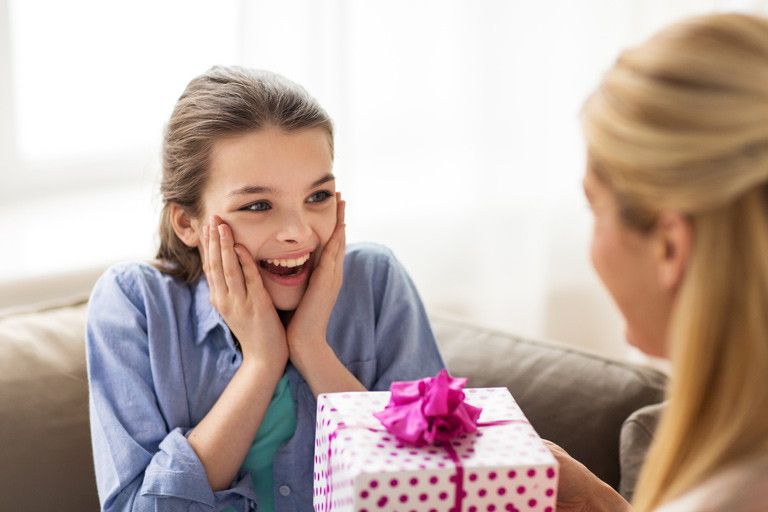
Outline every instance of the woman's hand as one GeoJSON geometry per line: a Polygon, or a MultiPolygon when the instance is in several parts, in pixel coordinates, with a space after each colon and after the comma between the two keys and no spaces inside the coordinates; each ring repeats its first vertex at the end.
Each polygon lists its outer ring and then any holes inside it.
{"type": "Polygon", "coordinates": [[[559,446],[545,439],[544,442],[559,463],[559,479],[556,511],[561,512],[614,512],[631,511],[630,505],[612,488],[600,480],[582,464],[573,458],[559,446]]]}
{"type": "Polygon", "coordinates": [[[330,316],[336,302],[343,278],[343,267],[346,241],[345,232],[345,201],[341,200],[341,194],[337,192],[337,222],[334,232],[324,247],[318,264],[312,273],[308,287],[297,308],[287,326],[287,336],[289,348],[292,357],[295,352],[326,344],[326,332],[330,316]]]}
{"type": "Polygon", "coordinates": [[[268,293],[264,287],[256,264],[247,249],[239,244],[235,244],[231,229],[216,215],[210,217],[210,223],[203,228],[204,269],[210,290],[210,299],[240,343],[243,355],[243,365],[252,361],[267,362],[272,367],[279,368],[281,372],[288,359],[288,349],[285,330],[275,309],[268,293]]]}

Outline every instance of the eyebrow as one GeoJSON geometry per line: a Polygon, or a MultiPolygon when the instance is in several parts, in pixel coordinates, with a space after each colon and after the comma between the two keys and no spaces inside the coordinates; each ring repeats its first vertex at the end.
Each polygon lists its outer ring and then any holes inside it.
{"type": "MultiPolygon", "coordinates": [[[[248,185],[229,192],[227,195],[228,197],[240,195],[259,194],[277,194],[277,190],[275,188],[267,186],[256,186],[248,185]]],[[[335,175],[329,173],[314,182],[310,185],[309,189],[314,189],[330,181],[335,180],[335,175]]]]}
{"type": "Polygon", "coordinates": [[[310,189],[318,187],[328,182],[333,181],[335,180],[335,176],[333,174],[329,173],[324,176],[318,180],[316,181],[309,187],[310,189]]]}

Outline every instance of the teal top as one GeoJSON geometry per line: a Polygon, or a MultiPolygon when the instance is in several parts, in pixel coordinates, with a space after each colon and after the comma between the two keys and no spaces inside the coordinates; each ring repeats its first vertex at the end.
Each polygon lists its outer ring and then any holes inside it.
{"type": "MultiPolygon", "coordinates": [[[[259,503],[259,512],[275,512],[275,503],[273,491],[274,482],[273,471],[273,459],[279,447],[293,437],[296,426],[296,417],[287,374],[283,374],[276,388],[267,411],[255,438],[241,467],[241,471],[250,471],[259,503]]],[[[227,507],[224,512],[235,512],[234,507],[227,507]]]]}

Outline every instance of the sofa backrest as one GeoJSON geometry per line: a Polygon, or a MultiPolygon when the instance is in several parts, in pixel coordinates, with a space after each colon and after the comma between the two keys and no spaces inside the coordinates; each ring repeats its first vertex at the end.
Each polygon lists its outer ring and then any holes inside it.
{"type": "Polygon", "coordinates": [[[634,461],[632,466],[620,468],[620,439],[625,420],[635,411],[650,404],[656,404],[664,400],[667,377],[658,370],[609,358],[560,343],[533,340],[484,328],[448,317],[431,315],[431,323],[447,365],[454,376],[468,376],[468,387],[507,387],[539,435],[559,445],[616,490],[622,489],[629,495],[632,491],[649,441],[626,435],[621,448],[621,459],[634,461]]]}
{"type": "MultiPolygon", "coordinates": [[[[2,510],[26,510],[32,498],[36,509],[64,511],[99,510],[92,461],[88,416],[88,394],[84,338],[87,294],[0,313],[0,437],[2,441],[0,457],[0,502],[2,510]]],[[[666,378],[653,370],[605,358],[561,345],[530,340],[486,329],[446,317],[432,316],[433,328],[449,369],[454,376],[469,377],[469,387],[507,387],[540,435],[560,445],[610,485],[619,488],[621,477],[619,466],[619,438],[623,421],[638,408],[661,401],[666,378]]]]}

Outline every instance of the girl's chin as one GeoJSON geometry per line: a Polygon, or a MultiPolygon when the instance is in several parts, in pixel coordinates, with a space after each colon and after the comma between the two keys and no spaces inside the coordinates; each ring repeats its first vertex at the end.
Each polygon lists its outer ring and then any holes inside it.
{"type": "Polygon", "coordinates": [[[274,290],[266,289],[270,295],[274,307],[281,312],[288,312],[295,311],[299,304],[304,294],[305,288],[303,287],[299,290],[274,290]]]}

